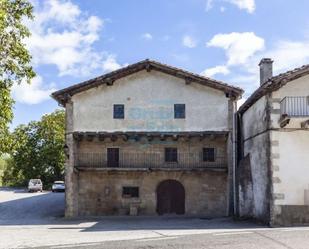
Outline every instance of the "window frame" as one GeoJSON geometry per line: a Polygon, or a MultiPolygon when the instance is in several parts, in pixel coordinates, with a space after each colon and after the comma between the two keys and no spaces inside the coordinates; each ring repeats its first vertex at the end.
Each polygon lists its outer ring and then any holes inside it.
{"type": "Polygon", "coordinates": [[[174,147],[165,147],[164,150],[164,159],[165,163],[178,163],[178,149],[174,147]],[[167,154],[170,153],[170,155],[167,154]]]}
{"type": "Polygon", "coordinates": [[[186,117],[186,104],[174,104],[174,119],[185,119],[186,117]],[[179,108],[184,108],[182,109],[177,109],[179,108]]]}
{"type": "Polygon", "coordinates": [[[125,105],[123,104],[114,104],[113,107],[113,119],[124,119],[125,117],[125,105]],[[119,115],[119,110],[116,109],[121,107],[122,108],[122,112],[121,114],[123,115],[119,115]]]}
{"type": "Polygon", "coordinates": [[[216,162],[217,156],[216,148],[214,147],[203,147],[202,150],[202,158],[203,162],[216,162]],[[207,152],[207,150],[213,150],[213,153],[211,158],[210,156],[207,152]]]}
{"type": "Polygon", "coordinates": [[[125,198],[138,198],[140,197],[140,193],[139,186],[122,186],[122,197],[125,198]],[[128,191],[125,191],[126,190],[128,191]],[[125,193],[126,192],[128,193],[125,193]]]}

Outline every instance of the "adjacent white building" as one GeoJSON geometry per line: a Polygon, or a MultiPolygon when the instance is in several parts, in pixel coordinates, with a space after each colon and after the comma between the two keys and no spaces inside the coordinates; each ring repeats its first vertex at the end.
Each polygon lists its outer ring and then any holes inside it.
{"type": "Polygon", "coordinates": [[[273,226],[309,223],[309,128],[309,65],[272,77],[272,59],[263,59],[260,63],[261,85],[240,108],[238,114],[239,127],[238,132],[239,141],[238,145],[239,159],[238,174],[239,184],[238,193],[239,201],[238,212],[241,217],[252,217],[268,223],[273,226]]]}

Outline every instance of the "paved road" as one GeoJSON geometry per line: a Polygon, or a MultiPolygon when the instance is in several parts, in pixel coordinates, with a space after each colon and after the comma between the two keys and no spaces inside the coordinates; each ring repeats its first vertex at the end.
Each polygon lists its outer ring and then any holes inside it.
{"type": "Polygon", "coordinates": [[[196,248],[256,249],[264,248],[277,249],[309,249],[309,227],[272,229],[247,222],[236,222],[231,219],[219,219],[179,218],[165,217],[161,218],[139,217],[107,217],[99,219],[75,219],[69,220],[63,218],[64,204],[64,194],[47,192],[41,193],[29,193],[20,190],[0,189],[0,248],[74,248],[133,249],[166,248],[192,249],[196,248]]]}
{"type": "Polygon", "coordinates": [[[24,189],[0,188],[0,225],[6,225],[35,224],[39,224],[49,222],[50,219],[54,219],[58,217],[63,217],[64,211],[64,193],[40,192],[33,193],[29,193],[24,189]]]}
{"type": "Polygon", "coordinates": [[[46,247],[51,249],[56,248],[103,249],[173,249],[309,249],[309,230],[303,228],[301,229],[283,229],[278,230],[276,229],[240,231],[236,232],[215,232],[207,234],[176,236],[164,236],[152,238],[119,241],[92,243],[87,243],[76,245],[46,247]]]}

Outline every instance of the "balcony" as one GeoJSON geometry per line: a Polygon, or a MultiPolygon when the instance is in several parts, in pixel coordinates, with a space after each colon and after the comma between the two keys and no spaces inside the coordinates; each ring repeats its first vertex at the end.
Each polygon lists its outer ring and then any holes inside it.
{"type": "Polygon", "coordinates": [[[177,157],[177,162],[166,162],[164,153],[120,153],[118,157],[108,161],[108,157],[107,153],[79,153],[75,154],[75,167],[81,169],[149,169],[227,169],[227,161],[225,157],[216,157],[214,161],[203,161],[203,153],[182,153],[178,152],[177,157]]]}
{"type": "Polygon", "coordinates": [[[281,128],[282,128],[289,124],[292,117],[293,118],[302,118],[305,120],[301,120],[301,127],[303,128],[307,128],[308,124],[308,120],[307,119],[309,116],[309,96],[296,96],[294,97],[286,97],[281,100],[280,105],[280,111],[281,117],[279,121],[281,128]]]}
{"type": "Polygon", "coordinates": [[[286,97],[282,99],[280,103],[281,109],[281,114],[282,116],[297,117],[302,117],[309,116],[309,96],[303,97],[305,96],[299,96],[297,97],[286,97]]]}

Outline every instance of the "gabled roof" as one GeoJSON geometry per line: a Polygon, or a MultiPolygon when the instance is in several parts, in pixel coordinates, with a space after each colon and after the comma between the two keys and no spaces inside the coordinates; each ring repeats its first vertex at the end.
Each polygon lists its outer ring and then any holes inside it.
{"type": "Polygon", "coordinates": [[[242,114],[247,110],[257,101],[262,97],[268,93],[270,93],[277,90],[288,83],[289,82],[301,77],[309,74],[309,64],[302,66],[278,75],[271,78],[258,88],[245,102],[239,109],[238,112],[242,114]]]}
{"type": "Polygon", "coordinates": [[[196,82],[206,86],[211,87],[224,92],[230,96],[239,99],[244,91],[240,88],[229,85],[220,81],[215,80],[193,73],[174,67],[151,60],[147,59],[142,61],[132,64],[128,66],[111,72],[84,82],[71,86],[55,92],[51,95],[54,99],[58,101],[61,105],[65,105],[68,99],[75,94],[103,84],[112,85],[114,81],[121,78],[146,69],[149,73],[150,70],[156,70],[185,80],[188,85],[191,82],[196,82]]]}

